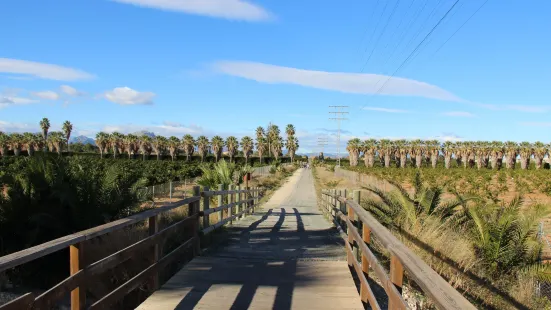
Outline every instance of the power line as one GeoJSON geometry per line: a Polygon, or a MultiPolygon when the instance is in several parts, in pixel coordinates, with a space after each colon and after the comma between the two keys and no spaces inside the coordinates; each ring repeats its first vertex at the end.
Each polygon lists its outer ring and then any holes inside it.
{"type": "Polygon", "coordinates": [[[347,120],[349,119],[343,117],[344,114],[348,114],[348,112],[342,110],[348,108],[348,106],[329,106],[329,108],[335,108],[335,111],[331,111],[328,113],[333,114],[335,114],[335,117],[331,118],[328,119],[332,120],[336,120],[338,125],[337,138],[337,166],[341,167],[340,166],[340,143],[341,125],[341,121],[343,120],[347,120]]]}
{"type": "MultiPolygon", "coordinates": [[[[450,8],[438,22],[416,47],[402,63],[392,74],[385,82],[377,91],[374,95],[375,95],[379,94],[382,89],[387,85],[390,80],[405,64],[411,57],[435,30],[456,6],[460,0],[456,0],[452,6],[450,8]]],[[[366,105],[365,105],[361,108],[363,109],[366,105]]]]}

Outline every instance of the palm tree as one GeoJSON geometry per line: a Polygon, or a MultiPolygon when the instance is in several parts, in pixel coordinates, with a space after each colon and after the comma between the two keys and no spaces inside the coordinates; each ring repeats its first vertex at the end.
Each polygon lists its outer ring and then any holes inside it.
{"type": "Polygon", "coordinates": [[[506,168],[509,169],[514,169],[516,161],[516,158],[519,152],[519,148],[517,142],[508,141],[504,143],[504,147],[506,159],[506,168]]]}
{"type": "Polygon", "coordinates": [[[279,157],[282,153],[283,145],[283,140],[278,134],[277,136],[273,136],[275,137],[274,140],[273,139],[271,143],[272,153],[273,155],[275,160],[277,161],[279,157]]]}
{"type": "Polygon", "coordinates": [[[28,156],[32,156],[34,154],[36,142],[36,138],[35,134],[29,132],[25,132],[23,135],[23,139],[22,142],[26,149],[27,150],[28,156]]]}
{"type": "MultiPolygon", "coordinates": [[[[39,123],[42,130],[42,137],[44,141],[45,142],[46,142],[48,134],[48,131],[50,127],[50,123],[48,118],[43,118],[39,123]]],[[[44,151],[47,151],[46,147],[46,143],[44,143],[44,147],[45,147],[44,151]]]]}
{"type": "Polygon", "coordinates": [[[528,142],[521,142],[519,145],[519,153],[520,157],[521,169],[524,170],[528,169],[530,161],[530,158],[534,152],[534,148],[532,144],[528,142]]]}
{"type": "Polygon", "coordinates": [[[189,161],[191,156],[193,155],[195,147],[195,141],[193,137],[189,134],[187,134],[183,137],[182,142],[183,150],[186,156],[186,161],[189,161]]]}
{"type": "Polygon", "coordinates": [[[257,143],[256,146],[260,161],[260,164],[262,164],[262,162],[263,154],[267,151],[267,147],[268,147],[266,138],[262,137],[261,137],[257,139],[257,143]]]}
{"type": "Polygon", "coordinates": [[[364,155],[364,165],[367,167],[372,167],[374,166],[375,154],[377,150],[378,142],[377,140],[373,139],[368,139],[363,142],[361,146],[361,150],[363,151],[364,155]]]}
{"type": "Polygon", "coordinates": [[[411,141],[410,146],[409,144],[410,156],[413,158],[411,159],[415,158],[415,167],[419,169],[420,167],[421,169],[423,156],[426,152],[426,149],[425,142],[419,139],[415,140],[411,141]]]}
{"type": "Polygon", "coordinates": [[[180,141],[177,137],[173,136],[171,136],[168,140],[168,144],[167,144],[170,156],[173,162],[176,156],[180,145],[180,141]]]}
{"type": "MultiPolygon", "coordinates": [[[[270,152],[274,153],[274,148],[272,144],[281,138],[280,135],[280,131],[278,126],[273,124],[270,124],[267,131],[267,136],[266,134],[268,144],[268,148],[270,152]]],[[[273,155],[273,156],[277,158],[279,156],[273,155]]]]}
{"type": "Polygon", "coordinates": [[[10,147],[14,153],[15,156],[19,156],[24,142],[24,138],[22,134],[18,133],[11,133],[9,136],[9,143],[10,147]]]}
{"type": "Polygon", "coordinates": [[[109,135],[108,142],[108,143],[111,148],[113,152],[113,158],[116,158],[119,152],[122,140],[123,135],[117,132],[113,132],[113,133],[109,135]]]}
{"type": "Polygon", "coordinates": [[[103,155],[108,145],[109,141],[109,136],[107,133],[103,132],[99,132],[96,134],[95,143],[98,148],[100,152],[100,158],[103,158],[103,155]]]}
{"type": "Polygon", "coordinates": [[[257,126],[256,133],[256,137],[257,141],[262,138],[265,138],[265,131],[263,127],[259,126],[258,128],[257,126]]]}
{"type": "Polygon", "coordinates": [[[152,151],[152,139],[150,136],[146,135],[142,135],[139,139],[139,148],[140,152],[142,155],[142,160],[145,161],[150,155],[152,151]]]}
{"type": "Polygon", "coordinates": [[[396,149],[396,157],[399,158],[399,164],[400,168],[405,168],[406,166],[407,157],[409,150],[410,147],[408,141],[403,139],[402,139],[395,141],[396,149]]]}
{"type": "Polygon", "coordinates": [[[65,121],[63,124],[62,128],[64,135],[66,139],[67,147],[68,151],[70,150],[69,143],[70,138],[73,128],[73,126],[69,121],[65,121]]]}
{"type": "Polygon", "coordinates": [[[215,161],[218,162],[218,161],[222,156],[222,151],[224,146],[224,142],[223,138],[217,135],[212,138],[211,143],[212,151],[215,157],[215,161]]]}
{"type": "Polygon", "coordinates": [[[9,145],[9,136],[6,134],[0,131],[0,155],[3,157],[7,155],[7,153],[9,145]]]}
{"type": "Polygon", "coordinates": [[[197,145],[198,151],[201,157],[201,162],[204,162],[204,159],[208,152],[209,151],[210,143],[207,137],[205,136],[199,136],[197,140],[197,145]]]}
{"type": "Polygon", "coordinates": [[[166,147],[167,147],[168,141],[165,137],[161,136],[155,136],[151,141],[151,146],[156,154],[157,158],[157,160],[160,160],[163,155],[164,155],[166,147]]]}
{"type": "MultiPolygon", "coordinates": [[[[444,161],[445,169],[449,169],[450,167],[452,155],[456,150],[456,146],[453,142],[449,141],[445,141],[442,147],[442,152],[444,157],[444,161]]],[[[458,155],[456,152],[456,159],[458,155]]]]}
{"type": "Polygon", "coordinates": [[[245,158],[245,164],[249,163],[248,162],[248,160],[253,151],[254,143],[251,137],[247,136],[246,136],[241,139],[241,145],[243,153],[243,155],[245,158]]]}
{"type": "Polygon", "coordinates": [[[545,144],[539,141],[538,141],[533,144],[534,149],[534,155],[535,165],[536,169],[541,169],[543,165],[543,160],[546,154],[547,154],[547,150],[549,149],[549,145],[545,145],[545,144]]]}
{"type": "Polygon", "coordinates": [[[491,151],[490,143],[485,141],[480,141],[475,143],[474,150],[476,157],[477,169],[480,169],[479,170],[484,167],[487,167],[487,163],[489,155],[490,155],[491,151]]]}
{"type": "Polygon", "coordinates": [[[293,135],[290,135],[287,140],[286,143],[286,147],[288,151],[288,153],[291,159],[291,162],[294,162],[294,159],[296,151],[299,147],[299,142],[297,138],[293,135]]]}
{"type": "Polygon", "coordinates": [[[55,151],[61,156],[63,145],[65,141],[64,135],[63,132],[54,131],[56,132],[51,132],[48,136],[47,142],[49,147],[50,151],[55,151]]]}
{"type": "Polygon", "coordinates": [[[287,124],[285,132],[286,130],[287,137],[294,136],[295,134],[295,127],[291,124],[287,124]]]}
{"type": "Polygon", "coordinates": [[[491,165],[492,169],[501,169],[504,153],[504,147],[502,142],[500,141],[491,141],[490,145],[491,165]]]}
{"type": "Polygon", "coordinates": [[[388,168],[390,167],[391,156],[393,152],[393,145],[391,141],[387,139],[381,139],[379,145],[380,145],[379,150],[379,156],[383,158],[385,167],[388,168]]]}
{"type": "Polygon", "coordinates": [[[123,139],[123,143],[129,159],[130,159],[138,153],[139,149],[139,140],[137,136],[132,134],[127,134],[123,139]]]}
{"type": "Polygon", "coordinates": [[[349,158],[350,166],[357,166],[360,152],[362,145],[362,141],[358,138],[354,138],[348,141],[346,149],[349,153],[349,158]]]}
{"type": "MultiPolygon", "coordinates": [[[[439,152],[441,148],[441,146],[438,140],[428,140],[430,141],[426,141],[426,145],[427,149],[426,150],[427,154],[430,158],[432,168],[436,168],[439,155],[439,152]]],[[[451,158],[451,153],[450,155],[450,160],[451,158]]]]}
{"type": "Polygon", "coordinates": [[[231,162],[232,164],[234,155],[237,153],[239,146],[239,142],[236,137],[232,136],[229,136],[226,140],[226,145],[229,157],[230,157],[230,164],[231,162]]]}

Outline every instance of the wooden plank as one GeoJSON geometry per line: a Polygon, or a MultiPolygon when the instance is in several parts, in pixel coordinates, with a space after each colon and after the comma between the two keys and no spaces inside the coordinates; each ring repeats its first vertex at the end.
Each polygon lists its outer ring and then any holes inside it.
{"type": "Polygon", "coordinates": [[[33,293],[27,293],[5,304],[0,306],[0,310],[25,310],[32,309],[35,298],[33,293]]]}
{"type": "Polygon", "coordinates": [[[134,256],[145,249],[165,238],[169,233],[173,232],[177,229],[191,223],[197,216],[197,215],[190,217],[173,224],[154,235],[150,236],[90,265],[67,278],[56,285],[36,298],[35,303],[35,308],[42,309],[49,309],[60,299],[66,294],[79,286],[82,281],[87,281],[101,273],[116,266],[134,256]]]}
{"type": "MultiPolygon", "coordinates": [[[[197,220],[193,221],[192,229],[194,242],[194,256],[200,255],[201,253],[200,239],[198,238],[198,234],[200,230],[200,227],[199,220],[197,217],[197,220]]],[[[189,214],[192,215],[198,214],[200,209],[200,200],[197,201],[189,205],[189,210],[190,210],[189,214]]],[[[194,186],[193,189],[193,195],[196,196],[200,196],[200,186],[194,186]]]]}
{"type": "Polygon", "coordinates": [[[209,191],[205,191],[201,192],[201,197],[209,197],[223,195],[227,195],[241,193],[245,193],[259,191],[262,189],[251,189],[249,190],[225,190],[209,191]]]}
{"type": "MultiPolygon", "coordinates": [[[[352,260],[352,264],[361,283],[360,289],[365,292],[366,296],[366,300],[363,302],[368,302],[372,309],[381,309],[369,284],[366,277],[363,272],[359,264],[356,260],[352,260]]],[[[353,255],[353,249],[348,242],[345,242],[348,255],[353,255]]],[[[393,309],[391,306],[389,309],[393,309]]]]}
{"type": "MultiPolygon", "coordinates": [[[[74,275],[82,270],[84,266],[84,246],[83,242],[70,246],[70,276],[74,275]]],[[[79,286],[75,288],[71,291],[71,310],[79,310],[83,308],[85,304],[86,296],[86,289],[83,285],[83,281],[80,281],[79,286]]]]}
{"type": "MultiPolygon", "coordinates": [[[[237,200],[235,199],[235,195],[230,195],[228,196],[229,200],[228,202],[229,207],[228,216],[231,217],[232,217],[235,212],[233,206],[235,206],[237,200]]],[[[230,191],[231,190],[233,190],[235,185],[231,184],[229,186],[230,191]]],[[[230,220],[230,225],[233,224],[233,220],[230,220]]]]}
{"type": "MultiPolygon", "coordinates": [[[[159,221],[158,214],[149,218],[148,223],[148,232],[149,236],[153,236],[158,233],[159,225],[159,221]]],[[[160,245],[159,247],[160,240],[155,240],[152,247],[150,251],[151,251],[149,259],[151,264],[155,264],[159,260],[160,252],[160,245]]],[[[155,291],[159,286],[159,276],[158,272],[154,272],[149,280],[148,287],[150,291],[155,291]]]]}
{"type": "MultiPolygon", "coordinates": [[[[203,211],[203,213],[210,210],[210,198],[208,197],[204,197],[203,202],[202,210],[199,211],[203,211]]],[[[206,213],[208,214],[204,216],[203,217],[202,227],[209,227],[210,225],[210,217],[207,215],[210,214],[211,213],[206,213]]],[[[205,191],[209,191],[209,187],[207,186],[206,185],[203,189],[205,193],[205,191]]]]}
{"type": "MultiPolygon", "coordinates": [[[[362,223],[362,238],[364,243],[368,244],[371,242],[370,235],[370,230],[368,226],[366,224],[362,223]]],[[[368,277],[369,267],[369,262],[366,256],[362,254],[361,257],[361,263],[362,271],[366,278],[368,277]]],[[[364,291],[366,290],[361,289],[360,295],[363,302],[367,301],[367,292],[364,291]]]]}
{"type": "MultiPolygon", "coordinates": [[[[216,198],[218,198],[217,205],[219,207],[223,206],[224,202],[224,196],[222,195],[220,195],[216,198]]],[[[222,221],[224,217],[223,218],[224,213],[223,210],[220,210],[219,213],[219,221],[222,221]]],[[[221,191],[223,191],[224,187],[223,184],[219,184],[218,186],[218,190],[221,191]]]]}
{"type": "Polygon", "coordinates": [[[341,201],[345,202],[353,208],[359,219],[371,229],[371,232],[391,254],[399,258],[404,268],[408,272],[408,276],[419,285],[425,294],[430,297],[437,307],[444,309],[476,309],[469,301],[456,290],[444,279],[411,250],[404,245],[370,214],[358,204],[354,202],[332,194],[328,194],[341,201]]]}
{"type": "MultiPolygon", "coordinates": [[[[403,277],[404,271],[403,266],[400,261],[399,258],[394,255],[391,256],[390,273],[390,277],[391,281],[396,287],[400,293],[401,295],[403,283],[403,277]]],[[[390,294],[389,297],[389,308],[393,309],[394,307],[393,305],[397,302],[395,298],[391,298],[390,294]]]]}
{"type": "Polygon", "coordinates": [[[122,228],[142,221],[154,215],[162,213],[196,201],[200,201],[201,197],[190,197],[180,201],[149,210],[115,221],[73,234],[66,236],[20,251],[4,256],[0,257],[0,272],[20,265],[47,255],[83,241],[87,240],[118,230],[122,228]]]}
{"type": "Polygon", "coordinates": [[[98,301],[92,305],[91,305],[89,309],[108,309],[114,303],[121,299],[135,289],[151,275],[171,262],[177,257],[177,254],[186,249],[193,246],[196,241],[195,238],[191,238],[162,258],[156,263],[150,266],[138,274],[98,301]]]}
{"type": "MultiPolygon", "coordinates": [[[[208,209],[210,210],[205,210],[203,213],[204,216],[209,215],[213,213],[217,212],[230,208],[239,204],[248,202],[253,200],[253,198],[245,200],[243,200],[219,206],[220,207],[212,208],[208,209]]],[[[232,196],[229,196],[230,199],[233,199],[232,196]]]]}

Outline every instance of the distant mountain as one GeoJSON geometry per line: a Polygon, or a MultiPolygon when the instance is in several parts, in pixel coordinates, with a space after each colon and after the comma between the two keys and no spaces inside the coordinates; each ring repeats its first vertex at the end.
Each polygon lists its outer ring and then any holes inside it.
{"type": "Polygon", "coordinates": [[[95,144],[94,139],[81,135],[82,136],[71,137],[70,142],[71,143],[75,143],[90,144],[94,145],[95,144]]]}
{"type": "Polygon", "coordinates": [[[137,137],[144,135],[151,137],[149,138],[154,138],[156,136],[153,132],[149,132],[144,130],[136,132],[135,131],[134,135],[139,136],[137,137]]]}

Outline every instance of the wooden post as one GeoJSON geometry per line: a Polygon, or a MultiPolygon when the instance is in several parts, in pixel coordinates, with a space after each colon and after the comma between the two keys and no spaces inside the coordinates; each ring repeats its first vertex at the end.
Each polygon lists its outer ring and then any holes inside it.
{"type": "MultiPolygon", "coordinates": [[[[217,207],[219,207],[223,205],[223,195],[218,195],[217,207]]],[[[219,221],[222,221],[223,219],[223,210],[219,211],[219,221]]],[[[222,191],[224,190],[224,186],[221,184],[219,184],[218,187],[218,191],[222,191]]]]}
{"type": "Polygon", "coordinates": [[[171,202],[172,200],[172,194],[173,190],[172,181],[169,181],[169,196],[171,202]]]}
{"type": "MultiPolygon", "coordinates": [[[[70,246],[70,275],[74,275],[76,273],[80,270],[84,268],[84,243],[82,242],[70,246]]],[[[76,287],[71,293],[71,310],[77,310],[84,309],[86,300],[86,287],[76,287]]]]}
{"type": "MultiPolygon", "coordinates": [[[[195,238],[194,245],[194,256],[202,254],[201,253],[201,248],[200,241],[198,237],[199,227],[199,219],[198,217],[193,226],[192,227],[193,231],[193,238],[195,238]]],[[[197,201],[189,204],[189,211],[190,209],[189,215],[191,216],[196,214],[199,212],[200,204],[200,200],[197,201]]],[[[200,195],[200,186],[194,186],[193,189],[193,197],[201,196],[200,195]]]]}
{"type": "MultiPolygon", "coordinates": [[[[205,211],[209,209],[210,207],[210,197],[204,197],[203,202],[202,210],[200,211],[205,211]]],[[[210,226],[210,222],[209,215],[204,215],[203,218],[202,229],[206,228],[210,226]]],[[[206,186],[202,190],[206,192],[210,190],[211,189],[207,186],[206,186]]]]}
{"type": "MultiPolygon", "coordinates": [[[[158,231],[158,219],[159,219],[158,215],[154,215],[156,216],[149,217],[148,221],[149,227],[148,231],[150,236],[156,234],[158,231]]],[[[159,260],[160,250],[159,243],[158,242],[153,245],[150,261],[151,265],[155,263],[159,260]]],[[[159,275],[156,271],[152,276],[149,283],[150,283],[149,288],[151,292],[157,290],[159,286],[159,275]]]]}
{"type": "MultiPolygon", "coordinates": [[[[227,197],[229,197],[229,199],[228,203],[232,204],[235,200],[234,199],[235,195],[231,194],[227,197]]],[[[230,207],[228,210],[228,216],[230,217],[234,214],[233,209],[234,211],[234,207],[230,207]]],[[[228,186],[228,190],[232,191],[233,189],[234,191],[234,186],[235,185],[231,184],[228,186]]],[[[231,220],[230,223],[230,225],[233,224],[233,220],[231,220]]]]}
{"type": "MultiPolygon", "coordinates": [[[[358,204],[360,204],[360,198],[361,194],[360,190],[354,190],[352,196],[354,202],[358,204]]],[[[353,214],[353,222],[355,227],[358,231],[358,233],[361,229],[361,225],[360,227],[359,223],[360,222],[357,214],[353,214]]],[[[359,253],[358,246],[357,243],[355,247],[353,247],[354,255],[354,257],[357,261],[359,258],[359,253]]]]}
{"type": "MultiPolygon", "coordinates": [[[[348,253],[347,258],[348,264],[349,266],[353,266],[353,260],[355,260],[356,259],[357,247],[354,246],[354,239],[351,231],[356,228],[352,227],[349,227],[347,224],[347,228],[348,242],[353,250],[353,253],[348,253]]],[[[354,212],[352,208],[353,207],[348,206],[347,215],[348,219],[352,224],[354,227],[355,223],[355,219],[354,212]]]]}
{"type": "MultiPolygon", "coordinates": [[[[238,213],[242,211],[242,206],[239,202],[236,207],[236,213],[238,213]]],[[[241,193],[237,193],[235,196],[236,202],[242,201],[241,200],[241,193]]],[[[241,186],[239,185],[237,185],[236,188],[237,191],[239,191],[241,190],[241,186]]],[[[241,219],[242,217],[240,216],[236,219],[241,219]]]]}
{"type": "MultiPolygon", "coordinates": [[[[390,271],[390,278],[391,282],[395,285],[399,292],[402,293],[403,277],[404,269],[402,264],[398,258],[394,255],[391,256],[390,271]]],[[[394,309],[394,307],[395,303],[399,303],[401,301],[393,301],[393,297],[389,295],[389,309],[394,309]]]]}
{"type": "MultiPolygon", "coordinates": [[[[365,243],[368,244],[370,243],[370,237],[371,231],[369,227],[364,223],[363,222],[362,229],[362,238],[365,243]]],[[[366,278],[368,278],[369,266],[369,262],[367,259],[367,257],[362,254],[361,256],[362,258],[361,263],[362,261],[362,270],[366,278]]],[[[363,289],[362,288],[360,292],[361,300],[367,303],[368,302],[367,291],[363,289]]]]}

